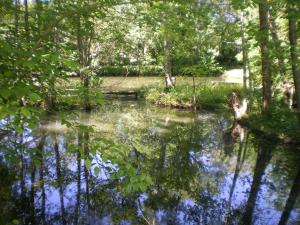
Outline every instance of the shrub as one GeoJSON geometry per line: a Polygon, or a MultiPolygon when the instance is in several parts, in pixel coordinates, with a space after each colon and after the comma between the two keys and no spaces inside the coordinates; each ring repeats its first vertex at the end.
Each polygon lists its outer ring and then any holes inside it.
{"type": "MultiPolygon", "coordinates": [[[[152,65],[144,65],[140,66],[134,65],[130,65],[128,66],[105,66],[94,68],[94,72],[99,76],[164,76],[164,70],[162,66],[152,65]]],[[[217,64],[213,63],[212,64],[208,64],[189,66],[182,66],[182,67],[174,65],[172,73],[177,76],[180,75],[193,76],[191,75],[198,76],[220,76],[224,71],[222,67],[217,64]]]]}
{"type": "Polygon", "coordinates": [[[164,70],[161,66],[149,65],[139,66],[131,65],[129,66],[105,66],[94,68],[95,73],[99,76],[159,76],[164,74],[164,70]]]}
{"type": "MultiPolygon", "coordinates": [[[[228,106],[228,102],[229,96],[232,92],[236,92],[239,95],[241,95],[242,89],[239,85],[227,84],[219,84],[214,86],[210,83],[205,83],[196,86],[196,90],[195,94],[196,100],[196,106],[204,108],[215,109],[224,108],[228,106]]],[[[162,88],[152,88],[146,91],[144,95],[147,101],[157,104],[161,105],[170,106],[175,106],[188,107],[192,106],[193,102],[193,87],[189,85],[183,86],[178,86],[168,91],[162,88]]]]}

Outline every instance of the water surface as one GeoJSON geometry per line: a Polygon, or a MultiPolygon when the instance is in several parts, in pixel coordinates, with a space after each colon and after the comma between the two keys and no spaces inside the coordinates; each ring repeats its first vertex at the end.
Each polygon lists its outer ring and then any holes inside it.
{"type": "Polygon", "coordinates": [[[155,107],[138,101],[110,99],[104,106],[89,113],[79,112],[65,112],[77,126],[84,129],[72,129],[60,124],[59,115],[47,116],[41,123],[38,130],[33,131],[28,129],[21,135],[13,133],[1,139],[0,172],[0,224],[222,224],[300,224],[299,184],[300,180],[300,159],[299,148],[292,146],[282,146],[273,141],[259,139],[243,128],[233,123],[228,114],[220,112],[194,112],[155,107]],[[94,132],[78,124],[93,125],[94,132]],[[125,170],[131,177],[125,174],[113,175],[120,170],[125,170]],[[149,176],[151,183],[145,190],[143,182],[149,184],[149,176]]]}

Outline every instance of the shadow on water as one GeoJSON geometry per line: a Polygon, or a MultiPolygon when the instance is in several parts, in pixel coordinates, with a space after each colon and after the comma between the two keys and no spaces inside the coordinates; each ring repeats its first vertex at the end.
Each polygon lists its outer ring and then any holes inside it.
{"type": "Polygon", "coordinates": [[[13,132],[1,139],[0,168],[0,224],[221,224],[258,224],[299,224],[300,214],[299,194],[300,184],[299,148],[294,147],[281,146],[274,142],[259,139],[237,124],[233,124],[225,113],[193,112],[157,108],[135,101],[111,101],[99,110],[89,113],[77,112],[76,121],[86,125],[94,125],[94,131],[80,125],[75,129],[70,129],[60,124],[57,116],[45,118],[38,130],[25,129],[21,135],[13,132]],[[151,178],[151,185],[144,187],[142,182],[145,174],[151,178]],[[116,178],[115,174],[123,170],[127,172],[116,178]],[[126,173],[134,175],[126,180],[126,173]]]}

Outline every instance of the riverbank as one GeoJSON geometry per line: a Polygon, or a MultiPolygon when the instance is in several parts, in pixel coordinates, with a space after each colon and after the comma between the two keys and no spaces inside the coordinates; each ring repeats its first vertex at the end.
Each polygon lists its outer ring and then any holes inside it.
{"type": "Polygon", "coordinates": [[[300,129],[296,113],[287,109],[281,109],[267,116],[264,116],[259,113],[253,113],[243,118],[238,121],[241,125],[249,129],[255,134],[263,138],[270,139],[275,139],[284,144],[300,145],[300,129]]]}
{"type": "MultiPolygon", "coordinates": [[[[113,97],[120,96],[132,96],[132,98],[143,98],[149,103],[165,107],[190,109],[221,110],[230,110],[229,101],[229,97],[232,92],[236,92],[240,96],[242,96],[242,87],[239,83],[228,83],[223,80],[237,78],[228,75],[217,78],[197,78],[195,84],[195,92],[191,77],[178,77],[176,87],[166,90],[164,86],[164,77],[158,77],[105,77],[99,86],[91,90],[91,104],[95,107],[101,105],[105,97],[102,93],[113,93],[113,97]]],[[[278,139],[285,143],[294,143],[299,144],[300,136],[300,130],[295,113],[283,105],[278,106],[272,115],[267,117],[261,116],[260,110],[255,103],[251,114],[239,121],[242,125],[247,127],[255,133],[269,138],[278,139]]],[[[78,93],[68,94],[64,93],[59,100],[60,106],[64,109],[72,109],[80,107],[80,98],[74,98],[74,96],[81,96],[80,89],[78,93]]],[[[79,80],[72,78],[67,84],[71,87],[75,87],[79,80]]],[[[255,102],[259,102],[260,97],[259,93],[254,95],[255,102]]],[[[273,104],[279,105],[283,104],[278,101],[273,104]]]]}
{"type": "Polygon", "coordinates": [[[228,100],[231,93],[235,92],[240,95],[242,91],[241,86],[236,84],[228,84],[220,83],[204,82],[194,87],[190,85],[185,85],[177,86],[171,89],[167,90],[161,87],[155,87],[141,91],[142,95],[147,101],[157,105],[174,107],[177,108],[186,108],[209,109],[228,109],[228,100]]]}

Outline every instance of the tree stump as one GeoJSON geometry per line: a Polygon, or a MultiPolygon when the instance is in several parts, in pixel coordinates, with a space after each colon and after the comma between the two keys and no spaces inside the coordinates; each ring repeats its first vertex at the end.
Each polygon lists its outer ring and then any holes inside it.
{"type": "Polygon", "coordinates": [[[232,92],[231,96],[230,97],[230,106],[232,110],[235,120],[242,118],[247,112],[247,103],[246,99],[243,99],[242,104],[238,96],[235,92],[232,92]]]}

